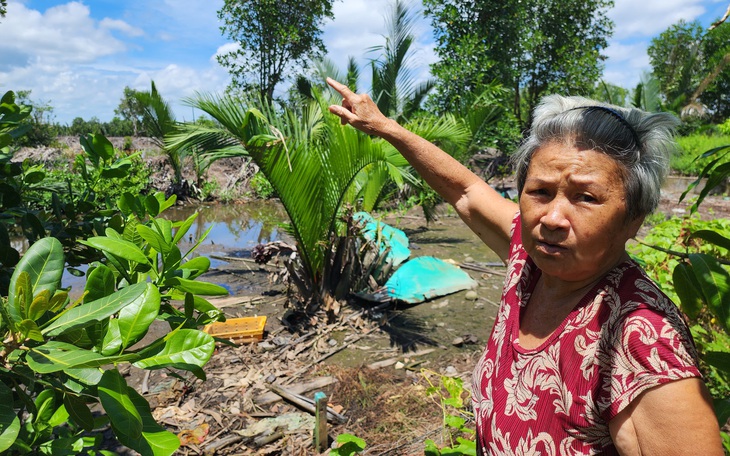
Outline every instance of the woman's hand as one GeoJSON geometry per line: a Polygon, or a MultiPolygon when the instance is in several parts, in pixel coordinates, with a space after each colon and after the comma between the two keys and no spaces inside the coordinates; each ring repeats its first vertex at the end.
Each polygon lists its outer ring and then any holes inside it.
{"type": "Polygon", "coordinates": [[[342,106],[333,105],[329,107],[329,111],[339,117],[343,125],[348,124],[366,133],[378,136],[382,135],[392,121],[382,114],[371,98],[366,94],[355,94],[346,86],[328,77],[326,82],[339,93],[343,96],[342,106]]]}

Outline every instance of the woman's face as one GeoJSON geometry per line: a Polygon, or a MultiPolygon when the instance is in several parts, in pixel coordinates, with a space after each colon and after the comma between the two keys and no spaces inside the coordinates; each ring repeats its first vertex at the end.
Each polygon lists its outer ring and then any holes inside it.
{"type": "Polygon", "coordinates": [[[538,267],[549,276],[572,282],[592,281],[599,278],[624,259],[625,242],[635,235],[641,224],[641,220],[627,221],[624,185],[620,164],[603,153],[552,141],[538,149],[533,155],[519,203],[521,212],[523,245],[538,267]]]}

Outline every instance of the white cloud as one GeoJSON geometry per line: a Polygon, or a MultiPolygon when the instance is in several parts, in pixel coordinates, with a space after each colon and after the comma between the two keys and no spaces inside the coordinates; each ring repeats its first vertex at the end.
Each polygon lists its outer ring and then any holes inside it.
{"type": "Polygon", "coordinates": [[[88,7],[76,1],[50,8],[43,15],[38,11],[29,9],[17,2],[9,2],[7,15],[0,28],[0,54],[9,53],[19,59],[23,56],[28,60],[34,60],[44,63],[81,63],[90,62],[100,57],[114,54],[125,50],[125,44],[112,36],[109,30],[98,26],[90,16],[88,7]]]}
{"type": "Polygon", "coordinates": [[[704,5],[708,1],[698,0],[615,0],[615,6],[607,14],[615,22],[614,39],[622,39],[634,37],[644,37],[656,35],[681,19],[692,21],[705,13],[704,5]]]}
{"type": "Polygon", "coordinates": [[[144,31],[136,27],[132,26],[126,22],[121,20],[105,18],[100,22],[100,27],[110,30],[116,30],[120,31],[126,35],[135,37],[144,35],[144,31]]]}

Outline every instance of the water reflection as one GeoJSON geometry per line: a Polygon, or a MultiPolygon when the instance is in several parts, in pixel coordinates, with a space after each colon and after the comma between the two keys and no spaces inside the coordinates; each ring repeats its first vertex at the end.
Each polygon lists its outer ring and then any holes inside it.
{"type": "Polygon", "coordinates": [[[184,220],[198,210],[199,214],[188,233],[185,240],[192,238],[193,242],[197,241],[205,232],[208,228],[212,227],[205,241],[206,244],[213,244],[226,248],[233,248],[239,250],[249,250],[259,243],[265,243],[280,240],[286,236],[280,224],[288,219],[282,205],[269,201],[256,201],[243,204],[234,204],[194,205],[178,206],[168,209],[162,216],[171,220],[184,220]]]}

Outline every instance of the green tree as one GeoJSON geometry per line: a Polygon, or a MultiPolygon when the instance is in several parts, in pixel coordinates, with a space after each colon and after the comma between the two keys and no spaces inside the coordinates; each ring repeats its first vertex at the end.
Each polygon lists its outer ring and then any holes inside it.
{"type": "Polygon", "coordinates": [[[221,32],[236,43],[238,48],[217,57],[219,63],[228,69],[232,76],[232,86],[246,90],[257,90],[266,100],[271,100],[276,87],[285,77],[288,71],[297,66],[306,67],[311,59],[321,57],[325,51],[325,47],[320,37],[323,21],[328,18],[333,19],[332,8],[333,0],[254,0],[250,1],[234,0],[225,0],[224,6],[218,11],[218,17],[222,21],[221,32]]]}
{"type": "Polygon", "coordinates": [[[648,51],[653,71],[660,84],[660,89],[668,108],[683,114],[694,113],[711,116],[711,121],[720,122],[730,115],[730,103],[727,98],[727,94],[730,89],[730,72],[727,67],[730,62],[730,30],[726,27],[717,27],[706,32],[698,21],[690,22],[680,20],[651,41],[648,51]]]}
{"type": "Polygon", "coordinates": [[[702,38],[704,31],[699,21],[689,22],[681,20],[679,22],[671,26],[657,37],[653,38],[647,50],[653,70],[654,75],[658,81],[660,90],[663,96],[668,103],[679,107],[688,100],[700,82],[702,77],[701,63],[702,59],[702,38]]]}
{"type": "Polygon", "coordinates": [[[0,0],[0,17],[5,17],[7,10],[7,1],[5,0],[0,0]]]}
{"type": "Polygon", "coordinates": [[[540,98],[548,93],[591,94],[601,74],[604,57],[600,53],[607,45],[613,26],[605,13],[614,3],[610,0],[567,0],[483,1],[461,0],[446,2],[435,0],[424,0],[427,14],[431,17],[437,40],[437,52],[441,60],[431,68],[437,80],[436,104],[443,110],[449,110],[456,106],[469,106],[474,96],[482,93],[482,87],[496,80],[511,90],[509,99],[511,110],[524,127],[529,121],[529,115],[540,98]]]}
{"type": "Polygon", "coordinates": [[[138,136],[138,127],[142,120],[144,113],[144,107],[141,105],[137,96],[138,91],[127,86],[123,90],[123,96],[114,112],[124,120],[131,122],[133,131],[132,132],[132,136],[138,136]]]}

